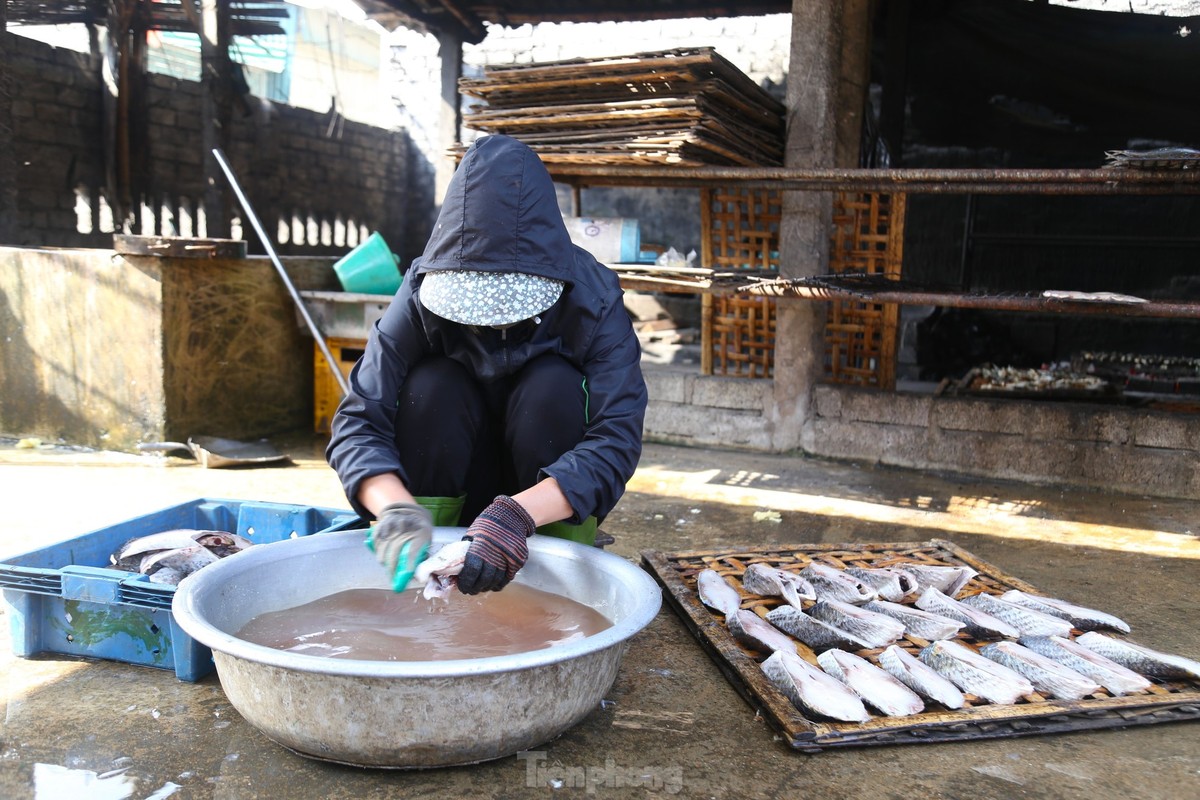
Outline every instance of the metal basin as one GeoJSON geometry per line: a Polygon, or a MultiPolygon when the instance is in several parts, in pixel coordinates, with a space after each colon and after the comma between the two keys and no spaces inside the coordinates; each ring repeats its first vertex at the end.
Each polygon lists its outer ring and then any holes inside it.
{"type": "MultiPolygon", "coordinates": [[[[661,593],[656,583],[637,566],[615,555],[564,540],[540,536],[530,538],[530,559],[515,580],[584,603],[606,616],[614,626],[595,635],[548,649],[504,656],[434,662],[395,662],[331,659],[286,652],[240,640],[232,635],[254,616],[296,606],[348,588],[389,588],[385,575],[363,543],[362,531],[315,535],[257,546],[204,568],[180,584],[173,601],[174,619],[190,636],[212,649],[221,684],[231,703],[245,719],[276,742],[305,756],[360,766],[406,768],[468,764],[513,754],[558,736],[594,710],[613,683],[629,638],[648,624],[661,608],[661,593]]],[[[463,528],[437,528],[434,545],[459,539],[463,528]]]]}

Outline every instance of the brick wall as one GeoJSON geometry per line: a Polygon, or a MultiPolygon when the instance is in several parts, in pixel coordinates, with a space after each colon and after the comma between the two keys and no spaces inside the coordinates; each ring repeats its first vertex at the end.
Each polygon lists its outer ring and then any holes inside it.
{"type": "Polygon", "coordinates": [[[1075,403],[1030,402],[890,393],[834,386],[815,387],[815,415],[802,443],[804,451],[813,455],[910,468],[1049,484],[1060,484],[1166,497],[1200,499],[1200,468],[1196,453],[1200,446],[1200,420],[1192,416],[1123,407],[1075,403]]]}
{"type": "MultiPolygon", "coordinates": [[[[402,252],[407,191],[407,141],[403,134],[343,120],[334,126],[326,115],[249,98],[245,109],[236,110],[229,160],[245,192],[280,254],[339,255],[372,231],[379,230],[394,251],[402,252]]],[[[109,247],[115,225],[105,199],[105,139],[101,76],[86,55],[10,34],[3,34],[14,85],[12,148],[16,160],[17,220],[12,245],[109,247]]],[[[199,211],[203,192],[203,162],[201,144],[201,92],[199,83],[151,74],[148,83],[148,190],[136,213],[130,233],[200,236],[207,232],[199,211]]],[[[246,224],[243,235],[257,249],[256,237],[246,224]]]]}

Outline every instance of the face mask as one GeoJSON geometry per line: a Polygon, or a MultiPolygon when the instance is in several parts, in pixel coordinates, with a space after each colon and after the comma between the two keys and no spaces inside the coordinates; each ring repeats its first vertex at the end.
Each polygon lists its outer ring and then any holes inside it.
{"type": "Polygon", "coordinates": [[[535,316],[529,319],[502,325],[480,326],[467,326],[472,332],[478,335],[482,330],[489,329],[501,332],[501,341],[507,340],[508,332],[510,329],[528,324],[532,324],[533,326],[540,325],[541,321],[540,316],[535,316]]]}

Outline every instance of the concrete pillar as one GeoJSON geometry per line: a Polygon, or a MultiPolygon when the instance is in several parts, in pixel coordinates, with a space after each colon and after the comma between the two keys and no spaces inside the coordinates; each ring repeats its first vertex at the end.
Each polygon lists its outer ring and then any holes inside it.
{"type": "MultiPolygon", "coordinates": [[[[859,137],[868,78],[868,57],[870,29],[870,0],[793,0],[791,49],[788,77],[786,167],[809,168],[857,165],[859,137]]],[[[784,451],[805,447],[804,439],[815,386],[823,374],[823,331],[826,312],[825,303],[780,299],[778,304],[774,377],[774,407],[770,411],[773,450],[784,451]]],[[[781,274],[785,277],[804,277],[823,274],[828,270],[832,199],[828,192],[785,192],[781,236],[781,274]]]]}
{"type": "Polygon", "coordinates": [[[232,191],[212,152],[213,148],[220,148],[232,162],[232,155],[228,152],[231,139],[232,111],[232,66],[228,52],[230,40],[230,16],[229,5],[215,0],[200,0],[200,23],[202,104],[201,124],[204,159],[205,191],[203,200],[206,223],[206,236],[210,238],[229,238],[232,213],[232,191]]]}
{"type": "Polygon", "coordinates": [[[13,149],[14,144],[12,106],[14,88],[10,64],[9,41],[6,29],[7,3],[0,3],[0,243],[13,243],[16,233],[16,221],[17,207],[16,202],[17,164],[13,149]]]}

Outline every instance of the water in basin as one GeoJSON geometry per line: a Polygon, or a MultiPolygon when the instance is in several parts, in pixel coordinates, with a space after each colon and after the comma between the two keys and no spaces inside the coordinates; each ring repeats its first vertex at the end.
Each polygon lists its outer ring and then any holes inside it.
{"type": "Polygon", "coordinates": [[[382,661],[434,661],[497,656],[543,649],[593,635],[611,626],[611,622],[594,609],[565,597],[514,582],[501,591],[469,596],[454,590],[446,600],[425,600],[416,589],[398,593],[383,589],[355,589],[342,591],[293,608],[261,614],[248,622],[236,635],[242,640],[291,652],[322,657],[382,661]]]}

